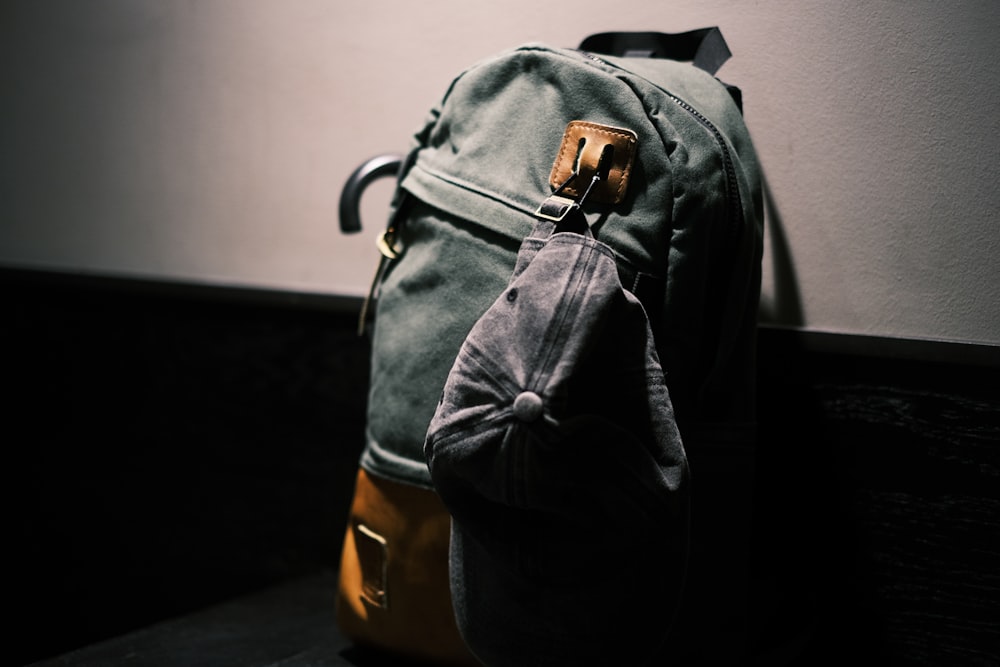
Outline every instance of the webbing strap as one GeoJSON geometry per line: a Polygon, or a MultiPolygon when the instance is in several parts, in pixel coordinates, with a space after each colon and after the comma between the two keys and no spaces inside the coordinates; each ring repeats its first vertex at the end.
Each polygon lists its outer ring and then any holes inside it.
{"type": "Polygon", "coordinates": [[[732,55],[719,27],[710,27],[681,33],[639,32],[607,32],[588,36],[580,45],[580,50],[601,54],[616,56],[632,56],[661,58],[689,62],[714,76],[719,69],[732,55]]]}

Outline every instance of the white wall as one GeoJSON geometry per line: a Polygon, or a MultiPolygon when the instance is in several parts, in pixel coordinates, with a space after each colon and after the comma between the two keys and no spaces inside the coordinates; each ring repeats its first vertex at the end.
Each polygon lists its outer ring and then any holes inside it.
{"type": "Polygon", "coordinates": [[[193,0],[7,0],[0,11],[0,74],[4,95],[0,118],[0,265],[343,294],[362,294],[374,267],[373,243],[388,188],[379,188],[365,205],[366,231],[359,237],[341,236],[336,222],[339,188],[355,165],[373,154],[402,149],[456,72],[482,57],[529,40],[574,47],[585,34],[614,29],[677,31],[719,24],[736,56],[718,74],[744,89],[747,119],[765,167],[776,212],[766,256],[762,319],[820,330],[1000,343],[1000,231],[997,163],[1000,151],[1000,58],[994,44],[1000,29],[1000,2],[988,0],[949,3],[925,1],[711,0],[542,3],[537,0],[480,1],[476,0],[193,0]]]}

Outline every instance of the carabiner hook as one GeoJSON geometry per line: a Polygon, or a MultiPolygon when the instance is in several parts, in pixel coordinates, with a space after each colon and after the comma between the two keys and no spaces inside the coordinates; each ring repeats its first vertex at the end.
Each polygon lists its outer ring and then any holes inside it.
{"type": "Polygon", "coordinates": [[[583,204],[597,183],[607,178],[613,162],[614,150],[614,144],[606,144],[603,148],[594,173],[586,188],[579,197],[575,199],[562,195],[562,192],[580,176],[580,163],[585,140],[580,140],[577,157],[573,171],[565,181],[557,187],[553,193],[536,209],[535,216],[541,218],[559,223],[573,210],[581,208],[583,204]]]}

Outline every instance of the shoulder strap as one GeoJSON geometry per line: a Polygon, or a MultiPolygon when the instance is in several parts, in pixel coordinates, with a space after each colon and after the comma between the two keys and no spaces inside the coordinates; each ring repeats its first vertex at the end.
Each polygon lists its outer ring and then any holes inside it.
{"type": "Polygon", "coordinates": [[[610,32],[595,34],[584,39],[579,48],[584,51],[614,56],[637,57],[652,57],[691,62],[695,66],[714,75],[726,60],[732,55],[718,27],[711,27],[680,33],[640,32],[610,32]]]}

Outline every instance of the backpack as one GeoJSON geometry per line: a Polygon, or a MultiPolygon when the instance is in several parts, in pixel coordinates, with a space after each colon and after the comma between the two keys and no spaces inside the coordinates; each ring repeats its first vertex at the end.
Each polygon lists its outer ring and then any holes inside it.
{"type": "MultiPolygon", "coordinates": [[[[742,115],[740,92],[712,76],[729,54],[717,28],[678,34],[609,32],[586,39],[577,50],[529,44],[486,59],[459,74],[421,129],[410,152],[398,161],[380,157],[360,167],[344,188],[341,227],[355,231],[357,199],[370,179],[392,172],[399,178],[387,226],[377,241],[382,257],[371,294],[374,317],[367,431],[341,557],[337,618],[342,630],[358,643],[447,664],[531,664],[527,655],[505,656],[503,644],[537,646],[537,632],[521,638],[518,631],[559,610],[564,621],[544,626],[555,654],[587,637],[572,664],[621,662],[626,646],[609,631],[601,635],[583,618],[603,607],[615,611],[603,619],[635,620],[629,665],[655,652],[672,624],[696,629],[675,634],[676,651],[697,654],[703,647],[684,648],[705,624],[739,606],[728,578],[744,546],[727,543],[729,531],[716,508],[746,507],[754,441],[754,352],[762,241],[762,206],[759,167],[742,115]],[[511,520],[490,518],[524,509],[524,499],[482,501],[483,494],[461,489],[461,475],[483,474],[491,465],[465,466],[436,447],[468,411],[469,381],[455,392],[472,330],[495,343],[496,328],[484,324],[503,304],[515,279],[536,275],[535,260],[554,255],[566,240],[611,260],[626,322],[640,311],[652,337],[649,352],[638,324],[616,344],[638,351],[643,370],[662,367],[668,393],[624,426],[644,435],[622,439],[646,442],[645,475],[663,480],[659,495],[665,507],[625,521],[633,535],[642,525],[663,560],[640,557],[642,545],[615,558],[615,531],[579,542],[551,529],[497,540],[511,520]],[[475,606],[484,567],[514,572],[485,597],[513,596],[517,614],[475,606]],[[712,484],[713,468],[736,469],[740,483],[722,488],[712,484]],[[640,619],[621,605],[653,599],[653,617],[640,619]],[[568,545],[579,555],[588,544],[604,556],[579,569],[568,545]],[[631,595],[622,597],[601,582],[633,577],[631,595]],[[469,543],[486,554],[476,560],[479,575],[470,576],[469,543]],[[528,559],[500,552],[513,547],[535,553],[528,559]],[[662,424],[652,446],[649,423],[662,424]],[[528,597],[551,588],[556,598],[528,597]],[[505,618],[492,637],[487,628],[505,618]]],[[[585,465],[566,450],[560,454],[579,489],[622,486],[608,479],[616,466],[585,465]]],[[[584,384],[600,395],[590,397],[594,406],[614,404],[621,385],[584,384]]],[[[566,481],[554,473],[533,483],[558,487],[566,481]]],[[[610,441],[607,456],[620,455],[610,441]]]]}

